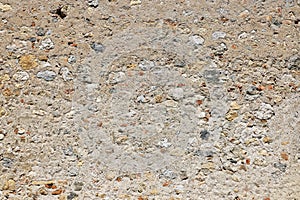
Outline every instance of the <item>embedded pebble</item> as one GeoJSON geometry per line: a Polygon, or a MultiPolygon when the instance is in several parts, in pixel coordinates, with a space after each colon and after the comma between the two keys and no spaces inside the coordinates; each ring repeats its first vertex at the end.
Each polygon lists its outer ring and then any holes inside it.
{"type": "Polygon", "coordinates": [[[196,45],[203,45],[205,40],[203,40],[205,39],[198,35],[192,35],[194,36],[190,36],[190,38],[189,38],[192,43],[196,45]]]}
{"type": "Polygon", "coordinates": [[[49,50],[54,49],[54,44],[50,38],[45,38],[47,39],[42,40],[39,47],[41,50],[49,50]]]}
{"type": "Polygon", "coordinates": [[[0,3],[0,11],[3,12],[7,12],[13,9],[12,8],[9,4],[6,4],[0,3]]]}
{"type": "Polygon", "coordinates": [[[45,36],[45,32],[46,33],[44,29],[45,28],[39,27],[37,27],[36,30],[36,34],[39,36],[45,36]]]}
{"type": "Polygon", "coordinates": [[[27,81],[29,78],[30,77],[28,73],[24,71],[18,71],[20,72],[16,72],[13,76],[14,79],[19,82],[22,81],[27,81]]]}
{"type": "Polygon", "coordinates": [[[156,64],[152,61],[149,61],[145,60],[141,62],[138,66],[140,69],[144,71],[148,71],[152,69],[155,65],[156,64]]]}
{"type": "Polygon", "coordinates": [[[0,117],[4,116],[6,113],[6,109],[4,107],[0,107],[0,117]]]}
{"type": "Polygon", "coordinates": [[[269,104],[263,103],[259,106],[261,107],[256,111],[255,110],[254,114],[258,119],[266,120],[269,119],[274,116],[275,113],[274,112],[273,107],[269,104]]]}
{"type": "Polygon", "coordinates": [[[51,81],[55,79],[57,75],[56,74],[54,71],[46,70],[47,71],[42,71],[38,72],[36,76],[38,77],[36,78],[40,78],[43,79],[47,81],[51,81]]]}
{"type": "Polygon", "coordinates": [[[15,191],[16,189],[16,182],[13,180],[11,179],[7,181],[3,187],[4,191],[5,190],[15,191]]]}
{"type": "Polygon", "coordinates": [[[212,39],[216,40],[219,39],[224,39],[226,37],[226,33],[221,31],[217,31],[212,34],[212,39]]]}
{"type": "Polygon", "coordinates": [[[99,0],[88,0],[88,5],[91,7],[96,7],[94,8],[98,7],[99,3],[99,0]]]}
{"type": "Polygon", "coordinates": [[[169,94],[175,101],[179,101],[179,100],[183,99],[184,95],[184,90],[181,88],[174,88],[170,90],[169,94]]]}
{"type": "Polygon", "coordinates": [[[173,144],[169,142],[167,138],[164,138],[160,141],[159,141],[157,145],[160,147],[165,148],[167,148],[171,146],[173,144]]]}
{"type": "Polygon", "coordinates": [[[33,55],[25,55],[21,57],[19,61],[19,65],[20,64],[22,69],[27,70],[33,69],[37,67],[38,65],[37,60],[36,62],[36,57],[33,55]]]}
{"type": "Polygon", "coordinates": [[[68,63],[70,64],[74,64],[76,62],[76,58],[75,55],[70,55],[68,58],[68,63]]]}
{"type": "Polygon", "coordinates": [[[104,52],[105,48],[101,43],[97,43],[95,42],[91,44],[91,48],[97,53],[101,53],[104,52]]]}
{"type": "Polygon", "coordinates": [[[72,74],[67,67],[62,67],[59,72],[61,75],[62,73],[63,80],[65,81],[69,81],[73,80],[73,78],[72,74]]]}
{"type": "Polygon", "coordinates": [[[81,191],[84,185],[84,183],[82,182],[75,182],[74,185],[74,191],[81,191]]]}

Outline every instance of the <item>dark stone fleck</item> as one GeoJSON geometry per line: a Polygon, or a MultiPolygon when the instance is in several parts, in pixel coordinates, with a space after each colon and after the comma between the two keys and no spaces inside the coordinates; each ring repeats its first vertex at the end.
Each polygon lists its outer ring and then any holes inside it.
{"type": "Polygon", "coordinates": [[[81,191],[84,185],[84,183],[82,182],[75,182],[74,185],[74,190],[77,191],[81,191]]]}
{"type": "Polygon", "coordinates": [[[67,16],[66,13],[67,12],[64,12],[62,7],[61,7],[56,10],[56,14],[62,18],[63,19],[67,16]]]}
{"type": "Polygon", "coordinates": [[[67,156],[72,156],[74,153],[73,148],[69,146],[69,147],[63,150],[64,154],[67,156]]]}
{"type": "Polygon", "coordinates": [[[246,93],[249,95],[253,95],[257,94],[257,87],[255,86],[251,86],[247,89],[246,93]]]}
{"type": "Polygon", "coordinates": [[[67,200],[71,200],[79,196],[76,194],[77,193],[72,192],[67,196],[67,200]]]}
{"type": "Polygon", "coordinates": [[[200,138],[206,140],[207,140],[210,134],[207,130],[202,130],[200,133],[200,138]]]}
{"type": "Polygon", "coordinates": [[[28,39],[30,40],[28,41],[32,42],[36,42],[38,40],[34,37],[32,37],[28,39]]]}
{"type": "Polygon", "coordinates": [[[274,163],[274,167],[279,169],[280,171],[285,172],[286,170],[287,165],[279,162],[280,163],[274,163]]]}
{"type": "Polygon", "coordinates": [[[5,157],[3,158],[2,159],[2,165],[5,167],[10,168],[12,166],[13,162],[13,160],[9,158],[5,157]]]}
{"type": "Polygon", "coordinates": [[[40,36],[45,36],[45,32],[46,33],[44,29],[45,28],[39,27],[37,27],[36,32],[37,35],[40,36]]]}
{"type": "Polygon", "coordinates": [[[97,43],[95,42],[91,44],[91,48],[96,52],[98,53],[101,52],[101,54],[104,50],[105,48],[101,43],[97,43]]]}

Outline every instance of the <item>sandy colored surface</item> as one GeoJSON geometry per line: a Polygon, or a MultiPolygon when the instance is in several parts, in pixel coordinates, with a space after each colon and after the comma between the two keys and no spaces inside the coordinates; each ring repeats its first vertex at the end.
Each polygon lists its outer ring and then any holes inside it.
{"type": "Polygon", "coordinates": [[[212,0],[190,1],[185,0],[163,1],[102,1],[94,0],[82,1],[11,1],[0,0],[0,11],[0,199],[46,199],[135,199],[142,200],[185,199],[200,200],[205,199],[244,200],[298,200],[300,196],[300,120],[300,50],[300,2],[296,0],[274,1],[216,1],[212,0]]]}

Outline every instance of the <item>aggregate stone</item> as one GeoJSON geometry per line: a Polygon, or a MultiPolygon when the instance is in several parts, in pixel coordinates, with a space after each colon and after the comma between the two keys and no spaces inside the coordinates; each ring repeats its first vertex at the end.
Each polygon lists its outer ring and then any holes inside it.
{"type": "Polygon", "coordinates": [[[191,42],[195,45],[203,45],[205,40],[201,36],[197,35],[191,35],[193,36],[189,36],[191,37],[189,38],[191,42]]]}
{"type": "Polygon", "coordinates": [[[36,34],[39,36],[45,36],[45,32],[44,28],[40,27],[37,27],[36,30],[36,34]]]}
{"type": "Polygon", "coordinates": [[[41,78],[47,81],[53,81],[56,77],[57,76],[55,72],[54,71],[46,70],[47,71],[42,71],[38,72],[36,76],[38,77],[36,78],[41,78]]]}
{"type": "Polygon", "coordinates": [[[184,95],[184,90],[181,88],[172,88],[169,93],[169,94],[175,101],[179,101],[179,100],[183,99],[184,95]]]}
{"type": "Polygon", "coordinates": [[[152,61],[145,60],[141,62],[138,66],[140,69],[144,71],[148,71],[152,69],[155,65],[156,64],[152,61]]]}
{"type": "Polygon", "coordinates": [[[269,119],[274,116],[275,113],[274,112],[273,107],[269,104],[263,103],[259,106],[261,107],[256,111],[255,110],[254,114],[258,119],[262,119],[266,120],[269,119]]]}
{"type": "Polygon", "coordinates": [[[14,79],[19,82],[22,81],[27,81],[29,78],[30,77],[28,73],[24,71],[18,71],[20,72],[16,72],[13,76],[14,79]]]}
{"type": "Polygon", "coordinates": [[[76,198],[77,196],[78,198],[78,194],[77,194],[73,192],[72,192],[67,196],[67,200],[71,200],[76,198]]]}
{"type": "Polygon", "coordinates": [[[68,63],[71,64],[72,64],[76,63],[76,56],[74,55],[70,55],[68,58],[68,63]]]}
{"type": "Polygon", "coordinates": [[[175,173],[171,170],[168,169],[162,172],[162,176],[167,179],[176,179],[178,176],[179,175],[175,173]]]}
{"type": "Polygon", "coordinates": [[[24,53],[28,51],[26,51],[28,48],[28,43],[26,41],[18,40],[14,39],[11,44],[7,45],[6,47],[7,51],[17,53],[24,53]]]}
{"type": "Polygon", "coordinates": [[[6,112],[5,108],[1,107],[0,108],[0,117],[4,116],[7,112],[6,112]]]}
{"type": "Polygon", "coordinates": [[[91,44],[91,48],[97,53],[102,53],[105,49],[105,47],[100,43],[94,42],[91,44]]]}
{"type": "Polygon", "coordinates": [[[158,142],[158,146],[160,147],[167,148],[171,146],[173,144],[169,142],[167,138],[163,138],[162,140],[158,142]]]}
{"type": "Polygon", "coordinates": [[[2,161],[2,165],[5,167],[9,168],[12,167],[13,163],[13,160],[12,159],[7,157],[3,157],[1,161],[2,161]]]}
{"type": "Polygon", "coordinates": [[[69,81],[73,80],[73,78],[72,74],[68,68],[66,67],[62,67],[59,72],[61,74],[64,81],[69,81]]]}
{"type": "Polygon", "coordinates": [[[79,172],[78,168],[72,167],[71,166],[68,170],[68,176],[73,177],[77,176],[79,172]]]}
{"type": "Polygon", "coordinates": [[[99,3],[99,0],[88,0],[88,5],[91,7],[96,7],[94,8],[98,7],[99,3]]]}
{"type": "Polygon", "coordinates": [[[69,146],[68,148],[64,149],[63,150],[64,154],[67,156],[72,156],[74,154],[73,149],[73,148],[69,146]]]}
{"type": "Polygon", "coordinates": [[[7,190],[14,191],[16,190],[16,182],[13,180],[11,179],[7,181],[3,187],[3,190],[7,190]]]}
{"type": "Polygon", "coordinates": [[[210,134],[207,130],[202,130],[200,133],[200,138],[204,140],[207,140],[209,138],[210,134]]]}
{"type": "Polygon", "coordinates": [[[55,46],[53,42],[50,38],[45,38],[47,39],[42,40],[39,47],[41,50],[49,50],[54,49],[55,46]]]}
{"type": "Polygon", "coordinates": [[[300,70],[300,56],[296,55],[294,55],[290,57],[288,63],[288,69],[293,70],[300,70]]]}
{"type": "Polygon", "coordinates": [[[38,65],[37,60],[36,62],[36,57],[33,55],[32,55],[28,54],[30,55],[25,55],[20,58],[19,63],[22,69],[27,70],[33,69],[37,67],[38,65]]]}
{"type": "Polygon", "coordinates": [[[84,183],[82,182],[75,182],[74,185],[74,191],[81,191],[84,185],[84,183]]]}
{"type": "Polygon", "coordinates": [[[3,12],[7,12],[13,9],[12,8],[9,4],[6,4],[0,3],[0,11],[3,12]]]}
{"type": "Polygon", "coordinates": [[[287,165],[283,163],[279,162],[277,162],[273,164],[274,167],[279,169],[281,172],[285,172],[287,167],[287,165]]]}
{"type": "Polygon", "coordinates": [[[212,39],[216,40],[225,38],[226,37],[226,33],[221,31],[216,31],[212,33],[212,39]]]}

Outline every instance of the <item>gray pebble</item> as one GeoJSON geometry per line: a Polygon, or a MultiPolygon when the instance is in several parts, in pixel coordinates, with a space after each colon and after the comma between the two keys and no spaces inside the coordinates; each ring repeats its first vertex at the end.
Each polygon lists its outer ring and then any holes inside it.
{"type": "Polygon", "coordinates": [[[142,61],[138,66],[141,70],[146,71],[148,71],[152,69],[155,65],[156,64],[152,61],[150,61],[144,60],[146,61],[142,61]]]}
{"type": "Polygon", "coordinates": [[[70,64],[74,64],[76,61],[76,57],[74,55],[70,55],[68,58],[68,63],[70,64]]]}
{"type": "Polygon", "coordinates": [[[60,74],[61,74],[64,80],[65,81],[69,81],[73,80],[73,78],[72,74],[67,67],[62,67],[60,70],[60,74]]]}
{"type": "Polygon", "coordinates": [[[176,179],[177,178],[177,174],[175,173],[171,170],[165,170],[162,174],[165,178],[170,179],[176,179]]]}
{"type": "Polygon", "coordinates": [[[163,138],[162,140],[158,142],[158,146],[162,148],[167,148],[171,146],[173,144],[169,142],[167,138],[163,138]]]}
{"type": "Polygon", "coordinates": [[[74,167],[70,167],[72,168],[69,168],[68,173],[69,176],[73,177],[78,175],[78,169],[74,167]]]}
{"type": "Polygon", "coordinates": [[[79,196],[76,194],[77,193],[72,192],[67,196],[67,200],[71,200],[79,196]]]}
{"type": "Polygon", "coordinates": [[[41,43],[39,47],[41,50],[49,50],[54,48],[54,44],[50,38],[45,38],[47,39],[44,39],[41,43]]]}
{"type": "Polygon", "coordinates": [[[275,112],[274,114],[273,108],[270,104],[262,103],[259,109],[254,113],[257,118],[262,120],[266,120],[272,118],[270,117],[274,116],[275,112]]]}
{"type": "Polygon", "coordinates": [[[288,7],[293,7],[294,5],[294,0],[285,0],[285,4],[286,2],[285,6],[288,7]]]}
{"type": "Polygon", "coordinates": [[[257,87],[252,85],[248,87],[246,91],[246,94],[251,95],[256,95],[258,91],[257,92],[257,87]]]}
{"type": "Polygon", "coordinates": [[[136,101],[140,103],[146,103],[147,101],[144,95],[141,95],[137,97],[136,101]]]}
{"type": "Polygon", "coordinates": [[[32,42],[36,42],[38,40],[34,37],[32,37],[28,39],[30,40],[28,41],[32,42]]]}
{"type": "Polygon", "coordinates": [[[214,69],[210,70],[205,70],[203,74],[205,79],[210,83],[217,83],[219,82],[220,72],[217,70],[213,70],[214,69]]]}
{"type": "Polygon", "coordinates": [[[84,183],[82,182],[75,182],[74,185],[74,190],[77,191],[81,191],[84,185],[84,183]]]}
{"type": "Polygon", "coordinates": [[[96,112],[99,111],[98,106],[94,104],[93,104],[89,106],[88,109],[88,110],[92,112],[96,112]]]}
{"type": "Polygon", "coordinates": [[[274,167],[279,169],[280,171],[285,172],[286,170],[287,165],[279,162],[278,163],[274,163],[274,167]]]}
{"type": "Polygon", "coordinates": [[[27,81],[29,78],[29,74],[27,72],[23,71],[18,71],[20,72],[16,72],[13,76],[14,79],[19,82],[22,81],[27,81]]]}
{"type": "Polygon", "coordinates": [[[288,69],[293,70],[300,70],[300,56],[296,55],[294,55],[290,57],[288,61],[288,69]]]}
{"type": "Polygon", "coordinates": [[[247,38],[248,34],[247,32],[243,32],[238,35],[238,39],[243,39],[247,38]]]}
{"type": "Polygon", "coordinates": [[[38,72],[36,76],[38,77],[36,78],[41,78],[47,81],[51,81],[55,79],[56,75],[57,76],[55,72],[53,71],[45,70],[47,71],[42,71],[38,72]]]}
{"type": "Polygon", "coordinates": [[[212,38],[215,40],[220,39],[222,39],[226,37],[226,33],[225,32],[217,31],[212,34],[212,38]]]}
{"type": "Polygon", "coordinates": [[[71,146],[67,147],[67,148],[63,150],[64,155],[68,156],[72,156],[74,153],[73,148],[71,146]]]}
{"type": "Polygon", "coordinates": [[[105,48],[101,43],[97,43],[95,42],[91,44],[91,48],[96,52],[98,53],[101,52],[101,54],[104,50],[105,48]]]}
{"type": "Polygon", "coordinates": [[[88,5],[91,7],[98,7],[99,3],[99,0],[88,0],[88,5]]]}
{"type": "Polygon", "coordinates": [[[5,167],[10,168],[13,164],[13,160],[9,158],[5,157],[3,157],[2,160],[2,165],[5,167]]]}
{"type": "Polygon", "coordinates": [[[169,93],[170,96],[176,101],[177,101],[181,100],[184,96],[184,90],[181,88],[173,88],[175,89],[171,89],[169,93]]]}
{"type": "Polygon", "coordinates": [[[195,45],[203,45],[205,40],[201,36],[197,35],[192,35],[194,36],[190,36],[189,40],[195,45]]]}
{"type": "Polygon", "coordinates": [[[45,36],[45,32],[44,28],[40,27],[37,27],[36,32],[37,35],[40,36],[45,36]]]}
{"type": "Polygon", "coordinates": [[[200,133],[200,138],[204,140],[207,140],[210,134],[207,130],[202,130],[200,133]]]}

